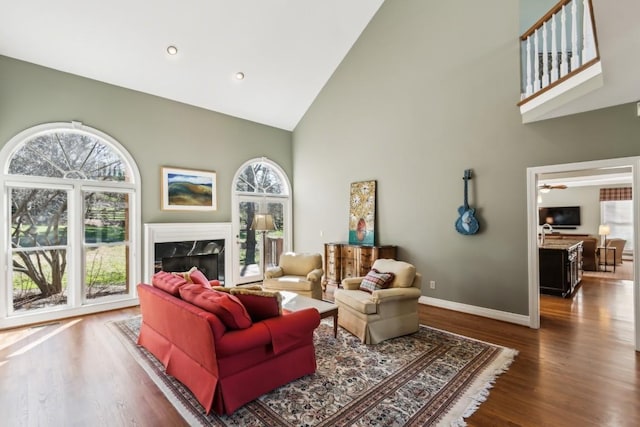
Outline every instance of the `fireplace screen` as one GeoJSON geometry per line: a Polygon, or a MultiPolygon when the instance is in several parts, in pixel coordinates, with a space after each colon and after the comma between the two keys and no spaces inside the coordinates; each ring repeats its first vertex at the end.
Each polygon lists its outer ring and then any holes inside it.
{"type": "Polygon", "coordinates": [[[210,280],[217,279],[224,285],[225,268],[224,265],[224,240],[200,240],[198,241],[189,241],[173,242],[155,243],[155,254],[154,271],[182,272],[187,271],[195,265],[210,280]]]}

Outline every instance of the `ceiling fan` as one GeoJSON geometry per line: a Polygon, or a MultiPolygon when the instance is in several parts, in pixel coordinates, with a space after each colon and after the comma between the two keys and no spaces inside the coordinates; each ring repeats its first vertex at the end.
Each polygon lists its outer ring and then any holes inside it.
{"type": "Polygon", "coordinates": [[[555,185],[543,184],[545,185],[540,185],[539,188],[540,192],[546,193],[554,189],[566,189],[567,187],[567,185],[561,184],[555,185]]]}

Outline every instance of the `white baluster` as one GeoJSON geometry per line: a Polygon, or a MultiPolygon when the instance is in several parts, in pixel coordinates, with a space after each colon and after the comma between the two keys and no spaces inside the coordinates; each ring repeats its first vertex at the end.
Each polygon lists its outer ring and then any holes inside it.
{"type": "Polygon", "coordinates": [[[532,72],[531,49],[531,35],[526,38],[526,84],[525,93],[526,97],[533,95],[532,72]]]}
{"type": "Polygon", "coordinates": [[[566,5],[561,8],[561,56],[560,73],[560,77],[564,77],[568,72],[567,35],[566,14],[566,5]]]}
{"type": "Polygon", "coordinates": [[[592,24],[590,6],[588,0],[583,0],[583,6],[584,10],[583,15],[583,47],[582,54],[583,64],[596,57],[595,52],[594,34],[592,24]]]}
{"type": "Polygon", "coordinates": [[[556,23],[557,17],[554,13],[551,18],[551,35],[552,39],[551,48],[551,72],[550,81],[555,82],[558,78],[558,61],[557,40],[556,23]]]}
{"type": "Polygon", "coordinates": [[[540,91],[541,87],[540,75],[539,64],[539,46],[538,29],[536,29],[533,34],[534,40],[534,92],[540,91]]]}
{"type": "Polygon", "coordinates": [[[549,61],[548,54],[548,47],[547,32],[548,34],[547,26],[547,22],[544,22],[542,26],[543,42],[543,47],[542,52],[543,58],[542,83],[542,87],[545,87],[549,85],[549,72],[548,59],[549,61]]]}
{"type": "Polygon", "coordinates": [[[580,65],[580,57],[578,47],[578,42],[577,19],[577,0],[571,1],[572,26],[572,58],[571,62],[572,66],[572,70],[576,70],[580,65]]]}

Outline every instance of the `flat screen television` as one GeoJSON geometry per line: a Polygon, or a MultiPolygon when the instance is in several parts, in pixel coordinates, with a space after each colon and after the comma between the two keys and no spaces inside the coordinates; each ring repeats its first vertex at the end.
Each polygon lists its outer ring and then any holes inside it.
{"type": "Polygon", "coordinates": [[[554,227],[556,226],[560,227],[565,226],[581,226],[580,206],[570,206],[568,207],[539,207],[539,225],[542,225],[546,223],[554,227]]]}

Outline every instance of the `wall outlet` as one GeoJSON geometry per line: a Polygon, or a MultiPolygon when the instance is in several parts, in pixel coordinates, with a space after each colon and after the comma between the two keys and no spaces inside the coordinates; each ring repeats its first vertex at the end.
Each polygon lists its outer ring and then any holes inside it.
{"type": "Polygon", "coordinates": [[[436,289],[436,281],[432,280],[430,282],[430,289],[436,289]]]}

